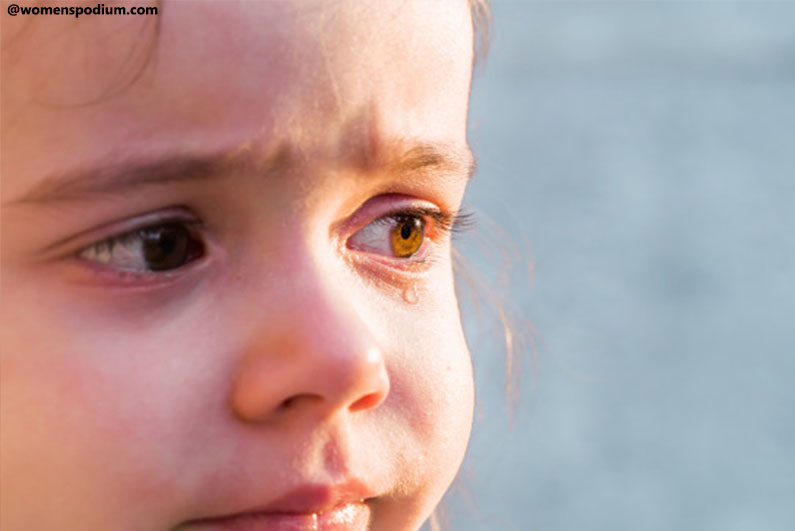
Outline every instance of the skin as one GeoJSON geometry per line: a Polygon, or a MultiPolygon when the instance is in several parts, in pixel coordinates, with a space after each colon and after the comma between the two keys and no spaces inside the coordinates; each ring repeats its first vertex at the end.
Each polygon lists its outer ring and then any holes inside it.
{"type": "Polygon", "coordinates": [[[188,530],[191,520],[241,512],[271,503],[301,485],[333,485],[354,478],[366,485],[372,530],[418,529],[438,503],[462,461],[471,427],[473,396],[471,368],[454,292],[449,234],[428,219],[423,260],[396,258],[373,222],[396,209],[419,204],[452,216],[462,203],[470,162],[465,133],[472,57],[472,27],[466,2],[391,1],[387,2],[175,2],[162,6],[157,32],[149,17],[3,17],[2,158],[2,302],[0,422],[0,529],[188,530]],[[199,259],[165,273],[129,272],[79,256],[97,242],[173,217],[191,220],[205,248],[199,259]],[[141,177],[160,175],[169,170],[169,182],[142,184],[141,177]],[[187,160],[205,163],[200,172],[184,168],[187,160]],[[130,55],[129,64],[120,69],[118,58],[130,55]]]}

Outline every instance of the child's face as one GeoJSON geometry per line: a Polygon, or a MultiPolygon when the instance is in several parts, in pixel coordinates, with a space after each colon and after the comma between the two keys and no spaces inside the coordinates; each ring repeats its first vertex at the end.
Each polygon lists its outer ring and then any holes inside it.
{"type": "Polygon", "coordinates": [[[443,495],[462,460],[471,425],[473,394],[470,363],[456,307],[447,224],[460,206],[470,167],[465,131],[473,33],[466,1],[416,2],[175,2],[162,4],[156,33],[141,16],[29,17],[15,27],[4,14],[4,47],[2,149],[2,512],[1,529],[157,530],[312,529],[317,511],[321,529],[364,529],[369,517],[373,530],[416,529],[443,495]]]}

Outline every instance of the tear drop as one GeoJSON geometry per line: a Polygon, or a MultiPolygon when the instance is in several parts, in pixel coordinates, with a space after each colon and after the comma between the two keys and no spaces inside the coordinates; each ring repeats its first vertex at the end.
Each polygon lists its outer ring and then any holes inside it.
{"type": "Polygon", "coordinates": [[[416,285],[412,284],[403,291],[403,299],[409,304],[414,304],[418,302],[418,295],[416,285]]]}

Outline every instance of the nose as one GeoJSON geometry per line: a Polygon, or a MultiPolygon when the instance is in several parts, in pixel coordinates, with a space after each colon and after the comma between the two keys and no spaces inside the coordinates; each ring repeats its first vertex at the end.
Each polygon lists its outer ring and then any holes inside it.
{"type": "Polygon", "coordinates": [[[348,293],[341,293],[340,288],[321,282],[323,276],[314,271],[302,274],[293,271],[278,288],[270,289],[266,303],[259,305],[261,317],[252,321],[255,329],[240,356],[230,395],[231,409],[239,420],[249,423],[259,423],[303,415],[311,415],[317,418],[328,418],[341,412],[356,413],[375,409],[387,398],[390,385],[384,355],[373,334],[348,293]]]}

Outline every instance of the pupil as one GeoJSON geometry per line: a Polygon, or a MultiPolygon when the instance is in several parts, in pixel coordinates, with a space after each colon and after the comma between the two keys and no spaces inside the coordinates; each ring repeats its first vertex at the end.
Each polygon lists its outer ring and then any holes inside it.
{"type": "Polygon", "coordinates": [[[139,234],[143,242],[144,257],[149,271],[160,271],[174,269],[187,263],[191,252],[190,237],[187,229],[180,225],[165,225],[141,230],[139,234]]]}
{"type": "Polygon", "coordinates": [[[414,228],[411,223],[411,221],[405,221],[401,228],[401,237],[406,240],[410,238],[412,234],[414,228]]]}

